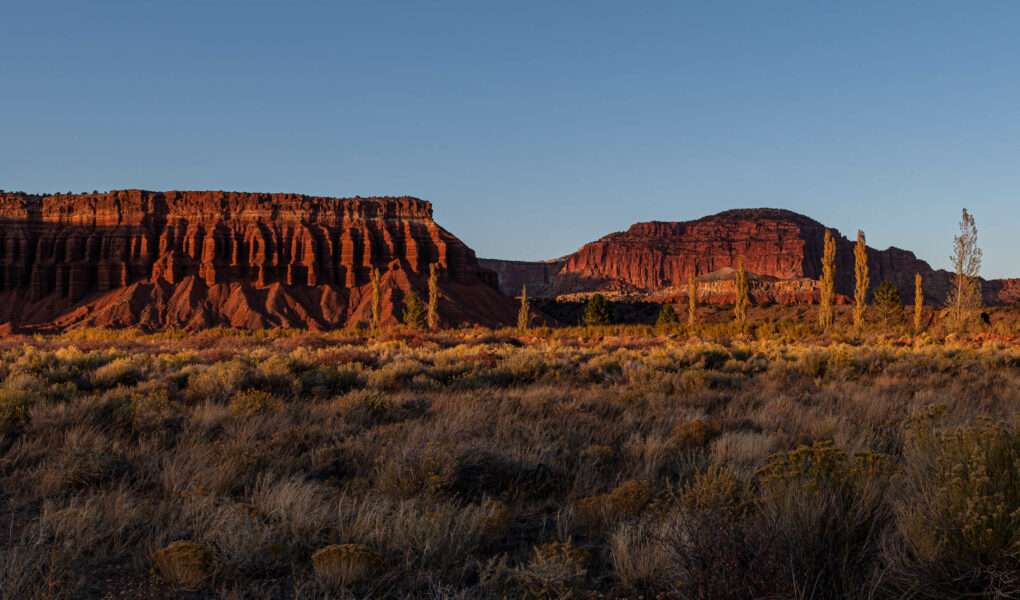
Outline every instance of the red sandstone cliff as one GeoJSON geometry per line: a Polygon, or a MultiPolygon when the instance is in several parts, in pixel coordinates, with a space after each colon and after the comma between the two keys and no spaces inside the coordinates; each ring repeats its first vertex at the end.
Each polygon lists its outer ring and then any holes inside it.
{"type": "MultiPolygon", "coordinates": [[[[591,291],[609,291],[658,298],[685,295],[688,275],[693,272],[702,283],[699,287],[705,301],[732,302],[732,278],[725,275],[742,256],[747,270],[755,276],[752,294],[757,302],[808,303],[816,299],[825,226],[803,215],[780,209],[746,209],[728,211],[689,222],[639,222],[625,231],[610,234],[557,261],[546,263],[527,263],[482,259],[481,264],[499,273],[501,289],[508,295],[518,294],[522,284],[551,297],[591,291]],[[538,273],[540,280],[529,278],[538,273]],[[540,270],[528,264],[542,265],[540,270]]],[[[892,281],[900,290],[905,302],[913,302],[915,272],[923,274],[926,302],[935,303],[944,301],[950,287],[951,274],[933,269],[909,251],[896,248],[881,250],[869,248],[870,277],[873,288],[883,281],[892,281]]],[[[837,292],[849,296],[853,295],[853,241],[837,233],[837,292]]],[[[985,281],[985,300],[990,304],[1008,303],[1020,298],[1020,282],[1013,280],[985,281]]]]}
{"type": "Polygon", "coordinates": [[[342,199],[296,195],[223,192],[158,192],[128,190],[97,194],[40,196],[0,193],[0,323],[49,328],[89,325],[196,328],[218,326],[257,328],[280,326],[328,329],[370,319],[372,268],[382,273],[383,321],[394,322],[409,289],[423,294],[430,263],[440,265],[440,316],[447,324],[476,323],[495,325],[513,321],[514,304],[495,290],[495,274],[480,267],[472,250],[433,221],[431,203],[410,197],[342,199]]]}

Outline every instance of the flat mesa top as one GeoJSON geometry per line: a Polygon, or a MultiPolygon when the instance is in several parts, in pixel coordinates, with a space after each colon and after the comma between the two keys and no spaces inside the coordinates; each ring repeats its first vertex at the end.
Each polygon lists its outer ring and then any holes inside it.
{"type": "Polygon", "coordinates": [[[164,215],[185,214],[214,214],[233,215],[261,213],[314,214],[349,214],[358,216],[391,218],[398,217],[432,219],[432,206],[430,202],[411,196],[350,197],[344,198],[286,193],[263,193],[216,191],[155,191],[130,189],[98,193],[37,195],[14,192],[0,193],[0,217],[19,220],[60,219],[93,215],[126,214],[164,215]]]}

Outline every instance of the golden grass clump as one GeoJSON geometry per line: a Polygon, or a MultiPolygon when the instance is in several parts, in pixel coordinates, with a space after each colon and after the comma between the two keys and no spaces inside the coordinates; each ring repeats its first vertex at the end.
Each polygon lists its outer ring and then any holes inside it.
{"type": "Polygon", "coordinates": [[[154,553],[153,561],[158,572],[165,580],[174,585],[187,591],[197,591],[202,589],[212,575],[213,556],[210,550],[200,544],[189,541],[181,540],[172,543],[154,553]]]}
{"type": "Polygon", "coordinates": [[[803,483],[812,488],[816,488],[824,484],[839,486],[882,476],[888,468],[888,461],[885,456],[872,452],[868,452],[852,456],[837,447],[829,440],[816,442],[810,446],[801,446],[792,451],[773,454],[766,465],[757,473],[765,487],[780,486],[793,482],[803,483]]]}
{"type": "Polygon", "coordinates": [[[233,395],[230,402],[230,412],[235,416],[253,416],[259,414],[280,411],[283,406],[282,400],[278,397],[265,391],[257,390],[244,390],[233,395]]]}
{"type": "Polygon", "coordinates": [[[734,474],[730,469],[711,465],[707,470],[697,473],[684,490],[680,498],[682,505],[693,510],[701,511],[710,510],[721,510],[732,513],[737,512],[745,504],[748,491],[745,486],[734,474]]]}
{"type": "Polygon", "coordinates": [[[532,597],[545,598],[565,598],[574,597],[588,572],[588,565],[592,558],[591,552],[568,541],[544,544],[534,547],[532,557],[528,564],[518,572],[518,577],[532,597]]]}
{"type": "Polygon", "coordinates": [[[646,482],[632,480],[623,483],[609,493],[580,499],[575,506],[576,517],[580,525],[594,528],[639,515],[652,498],[651,490],[646,482]]]}
{"type": "Polygon", "coordinates": [[[316,551],[312,556],[313,569],[318,580],[329,587],[345,587],[364,582],[376,574],[381,569],[383,561],[382,556],[367,546],[360,544],[333,544],[316,551]]]}
{"type": "Polygon", "coordinates": [[[701,419],[694,419],[680,424],[675,427],[672,433],[670,440],[671,444],[676,448],[680,450],[694,450],[706,447],[718,434],[717,430],[701,419]]]}

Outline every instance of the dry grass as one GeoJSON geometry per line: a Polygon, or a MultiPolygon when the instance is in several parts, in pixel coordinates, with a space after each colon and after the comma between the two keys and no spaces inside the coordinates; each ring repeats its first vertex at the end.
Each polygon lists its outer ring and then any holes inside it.
{"type": "Polygon", "coordinates": [[[343,334],[210,332],[194,335],[90,331],[0,342],[0,492],[7,520],[0,530],[0,597],[170,597],[185,588],[196,598],[488,597],[841,598],[1017,597],[1020,593],[1020,430],[1013,420],[1020,403],[1020,349],[997,314],[995,330],[964,338],[836,334],[792,340],[811,331],[781,317],[760,319],[741,337],[709,319],[699,338],[640,327],[540,330],[525,336],[476,329],[427,335],[390,332],[376,338],[343,334]]]}

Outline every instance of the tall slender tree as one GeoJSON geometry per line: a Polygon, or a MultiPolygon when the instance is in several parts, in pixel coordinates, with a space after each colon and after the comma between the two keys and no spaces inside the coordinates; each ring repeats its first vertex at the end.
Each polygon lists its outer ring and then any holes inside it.
{"type": "Polygon", "coordinates": [[[857,239],[855,249],[855,292],[854,325],[858,331],[863,327],[864,319],[864,315],[867,305],[867,297],[869,285],[869,273],[867,249],[864,232],[859,230],[857,235],[857,239]]]}
{"type": "Polygon", "coordinates": [[[530,308],[528,303],[526,286],[522,286],[522,290],[520,298],[520,304],[517,321],[517,327],[520,332],[524,332],[528,329],[530,322],[530,308]]]}
{"type": "Polygon", "coordinates": [[[957,329],[962,329],[973,310],[980,308],[982,300],[979,277],[983,255],[982,250],[977,246],[978,237],[975,219],[964,207],[959,225],[960,233],[954,237],[954,252],[951,258],[954,270],[954,284],[948,302],[952,318],[957,329]]]}
{"type": "Polygon", "coordinates": [[[381,328],[381,278],[379,270],[374,267],[371,273],[372,296],[371,300],[372,320],[372,328],[377,331],[381,328]]]}
{"type": "Polygon", "coordinates": [[[836,245],[831,230],[826,229],[824,235],[821,288],[820,293],[819,326],[824,331],[828,331],[834,323],[835,275],[836,271],[835,261],[836,257],[836,245]]]}
{"type": "Polygon", "coordinates": [[[915,274],[915,291],[914,298],[913,325],[915,334],[919,334],[922,326],[922,318],[924,301],[923,280],[922,276],[919,272],[915,274]]]}
{"type": "Polygon", "coordinates": [[[404,324],[415,329],[423,329],[427,324],[426,309],[421,299],[415,291],[411,288],[404,296],[404,306],[402,314],[402,320],[404,324]]]}
{"type": "Polygon", "coordinates": [[[688,318],[687,322],[689,330],[693,331],[697,324],[697,296],[698,292],[697,285],[697,279],[693,270],[688,275],[687,289],[688,291],[688,318]]]}
{"type": "Polygon", "coordinates": [[[431,263],[429,271],[428,288],[427,319],[427,323],[428,329],[434,331],[439,329],[439,313],[438,309],[439,297],[438,272],[438,263],[431,263]]]}
{"type": "Polygon", "coordinates": [[[745,268],[743,256],[737,259],[735,278],[735,289],[736,295],[734,309],[734,315],[737,326],[743,329],[746,324],[747,316],[747,309],[749,301],[749,288],[747,272],[745,268]]]}

